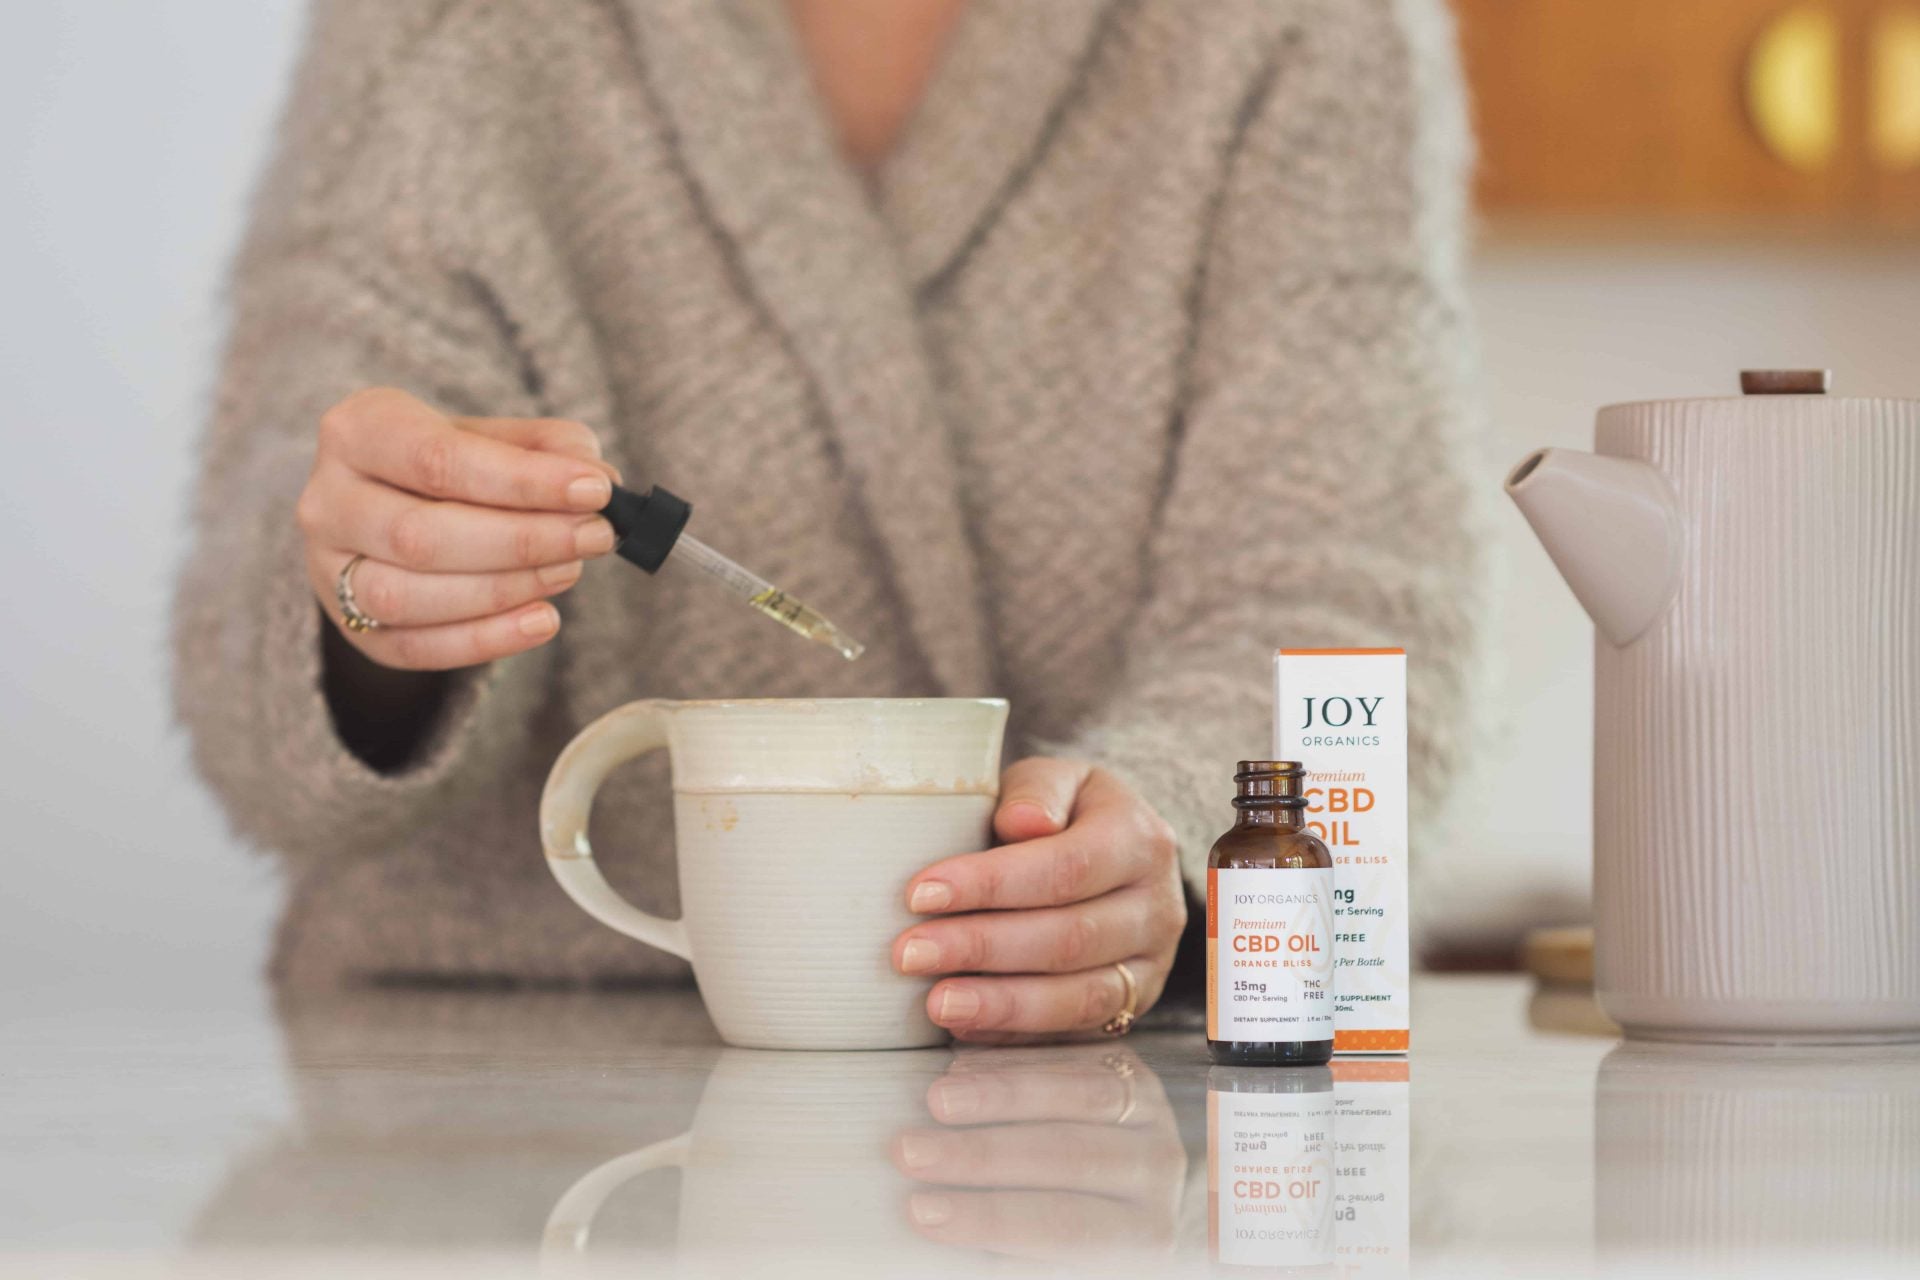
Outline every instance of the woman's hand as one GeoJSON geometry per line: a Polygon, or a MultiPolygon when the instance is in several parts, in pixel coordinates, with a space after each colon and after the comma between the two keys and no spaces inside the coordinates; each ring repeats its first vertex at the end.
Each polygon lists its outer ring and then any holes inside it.
{"type": "Polygon", "coordinates": [[[1136,1012],[1145,1012],[1160,996],[1187,916],[1171,828],[1153,809],[1106,771],[1073,761],[1031,757],[1005,770],[993,827],[1001,847],[948,858],[923,870],[908,886],[909,909],[934,918],[915,925],[894,940],[893,967],[908,975],[960,974],[937,983],[928,996],[929,1016],[962,1040],[993,1043],[1091,1038],[1125,1006],[1125,985],[1115,963],[1125,963],[1139,986],[1136,1012]]]}
{"type": "Polygon", "coordinates": [[[322,415],[315,463],[295,512],[306,542],[306,568],[312,589],[347,642],[385,667],[432,671],[475,665],[537,646],[557,633],[560,616],[547,599],[577,582],[584,561],[613,549],[613,529],[595,513],[608,502],[614,469],[602,460],[593,431],[569,420],[450,418],[403,391],[377,388],[357,392],[322,415]],[[355,633],[343,627],[334,593],[338,574],[355,554],[366,556],[351,578],[355,601],[380,627],[355,633]]]}
{"type": "Polygon", "coordinates": [[[894,1164],[920,1184],[908,1199],[907,1213],[919,1234],[944,1244],[1057,1263],[1139,1260],[1142,1251],[1164,1254],[1176,1246],[1188,1161],[1175,1116],[1158,1076],[1129,1049],[1106,1045],[960,1054],[927,1092],[928,1108],[939,1127],[903,1129],[891,1143],[894,1164]]]}

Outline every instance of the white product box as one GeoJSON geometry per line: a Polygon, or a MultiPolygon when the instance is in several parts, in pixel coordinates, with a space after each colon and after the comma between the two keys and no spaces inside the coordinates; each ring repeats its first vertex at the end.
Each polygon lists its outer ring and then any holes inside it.
{"type": "Polygon", "coordinates": [[[1335,862],[1335,1053],[1405,1053],[1410,1044],[1406,660],[1403,649],[1282,649],[1276,652],[1274,759],[1301,761],[1307,770],[1308,824],[1329,846],[1335,862]]]}
{"type": "Polygon", "coordinates": [[[1335,1114],[1333,1159],[1335,1272],[1345,1280],[1403,1280],[1411,1271],[1410,1238],[1410,1075],[1408,1061],[1336,1059],[1331,1065],[1335,1114]]]}

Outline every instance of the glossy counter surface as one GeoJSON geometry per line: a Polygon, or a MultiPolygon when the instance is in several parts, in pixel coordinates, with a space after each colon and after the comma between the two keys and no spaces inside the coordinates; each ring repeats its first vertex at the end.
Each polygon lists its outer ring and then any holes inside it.
{"type": "Polygon", "coordinates": [[[1210,1071],[1198,1032],[1166,1029],[1092,1046],[857,1054],[770,1053],[721,1047],[692,993],[364,992],[259,1015],[51,1014],[9,1020],[0,1067],[0,1274],[366,1274],[938,1275],[1082,1267],[1110,1274],[1259,1273],[1234,1259],[1311,1274],[1365,1277],[1439,1273],[1729,1270],[1910,1275],[1920,1271],[1920,1048],[1769,1050],[1620,1044],[1579,995],[1541,995],[1516,978],[1427,978],[1416,987],[1416,1055],[1306,1072],[1210,1071]]]}

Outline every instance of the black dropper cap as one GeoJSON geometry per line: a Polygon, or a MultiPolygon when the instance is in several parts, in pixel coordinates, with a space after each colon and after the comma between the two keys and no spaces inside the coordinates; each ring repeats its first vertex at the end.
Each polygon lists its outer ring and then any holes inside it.
{"type": "Polygon", "coordinates": [[[616,484],[612,488],[611,500],[601,511],[616,533],[615,552],[650,574],[656,572],[664,562],[690,518],[691,505],[657,484],[643,495],[616,484]]]}

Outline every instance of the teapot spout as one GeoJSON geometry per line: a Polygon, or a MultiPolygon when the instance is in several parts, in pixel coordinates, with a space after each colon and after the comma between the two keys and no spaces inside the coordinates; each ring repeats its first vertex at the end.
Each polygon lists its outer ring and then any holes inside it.
{"type": "Polygon", "coordinates": [[[1609,643],[1623,647],[1637,638],[1657,619],[1675,594],[1680,576],[1684,531],[1677,500],[1665,477],[1651,464],[1638,460],[1549,447],[1528,455],[1509,474],[1505,487],[1583,607],[1609,643]]]}

